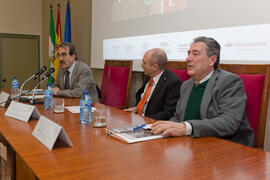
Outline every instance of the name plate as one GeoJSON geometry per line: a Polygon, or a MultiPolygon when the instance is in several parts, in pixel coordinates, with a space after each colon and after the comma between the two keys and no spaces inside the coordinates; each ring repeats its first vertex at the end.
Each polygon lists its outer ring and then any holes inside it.
{"type": "Polygon", "coordinates": [[[3,107],[8,107],[9,103],[10,105],[11,99],[11,98],[9,94],[3,91],[2,91],[0,95],[0,106],[3,107]]]}
{"type": "Polygon", "coordinates": [[[22,121],[27,122],[29,121],[30,117],[35,118],[33,119],[38,119],[40,118],[40,114],[35,106],[21,103],[16,101],[12,101],[9,106],[6,112],[5,111],[5,115],[22,121]]]}
{"type": "Polygon", "coordinates": [[[41,116],[32,134],[35,138],[36,138],[46,147],[50,150],[52,150],[55,143],[58,138],[67,144],[72,147],[73,145],[63,127],[54,122],[47,118],[43,116],[41,116]]]}

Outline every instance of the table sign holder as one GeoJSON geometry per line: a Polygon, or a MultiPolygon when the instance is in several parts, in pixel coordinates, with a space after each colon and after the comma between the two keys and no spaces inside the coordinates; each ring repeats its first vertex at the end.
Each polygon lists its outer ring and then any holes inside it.
{"type": "Polygon", "coordinates": [[[63,128],[63,127],[54,122],[47,118],[43,116],[41,116],[36,126],[35,127],[33,132],[32,135],[36,138],[46,147],[50,150],[52,150],[58,138],[63,142],[72,147],[73,145],[67,134],[63,128]]]}
{"type": "Polygon", "coordinates": [[[11,101],[12,100],[10,95],[7,93],[3,91],[0,93],[0,106],[4,108],[9,106],[9,105],[11,101]]]}
{"type": "Polygon", "coordinates": [[[5,116],[7,116],[26,122],[28,122],[31,116],[34,119],[38,119],[40,118],[40,114],[36,107],[32,105],[24,104],[13,100],[10,104],[6,112],[5,111],[5,116]]]}

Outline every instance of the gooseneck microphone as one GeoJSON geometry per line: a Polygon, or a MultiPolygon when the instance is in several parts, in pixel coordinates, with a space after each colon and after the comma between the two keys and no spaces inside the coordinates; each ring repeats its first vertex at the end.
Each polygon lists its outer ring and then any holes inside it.
{"type": "MultiPolygon", "coordinates": [[[[27,98],[25,98],[21,97],[23,88],[26,83],[33,78],[35,79],[39,77],[47,68],[47,66],[43,66],[38,72],[30,77],[24,81],[24,82],[21,86],[19,93],[19,101],[22,102],[26,102],[28,101],[27,98]]],[[[28,92],[29,92],[32,90],[30,89],[28,92]]]]}
{"type": "Polygon", "coordinates": [[[47,72],[41,79],[42,82],[44,79],[48,79],[49,76],[53,73],[54,73],[55,69],[54,68],[50,68],[47,72]]]}
{"type": "Polygon", "coordinates": [[[37,100],[39,99],[35,99],[35,91],[38,86],[43,82],[49,78],[52,73],[54,73],[55,69],[54,68],[50,68],[44,76],[42,77],[40,82],[33,88],[32,95],[32,99],[30,101],[31,104],[41,104],[44,102],[37,100]]]}
{"type": "Polygon", "coordinates": [[[47,70],[47,66],[43,66],[39,71],[39,72],[36,73],[34,79],[38,78],[43,72],[47,70]]]}

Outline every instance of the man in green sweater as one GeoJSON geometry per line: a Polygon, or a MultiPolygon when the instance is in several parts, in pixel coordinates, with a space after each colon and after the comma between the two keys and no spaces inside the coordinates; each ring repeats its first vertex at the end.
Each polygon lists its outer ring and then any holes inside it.
{"type": "Polygon", "coordinates": [[[249,146],[253,146],[254,142],[254,135],[246,115],[246,94],[240,77],[235,74],[220,70],[218,68],[220,57],[220,46],[218,42],[212,38],[206,37],[197,37],[192,43],[186,59],[187,65],[187,71],[191,78],[182,84],[180,92],[181,95],[178,101],[175,115],[168,121],[159,121],[153,124],[152,131],[155,134],[161,133],[165,136],[179,136],[190,135],[194,137],[198,137],[213,136],[218,137],[249,146]]]}

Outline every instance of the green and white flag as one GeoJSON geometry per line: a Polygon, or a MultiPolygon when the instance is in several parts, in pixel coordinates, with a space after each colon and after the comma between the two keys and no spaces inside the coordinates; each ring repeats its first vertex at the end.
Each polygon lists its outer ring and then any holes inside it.
{"type": "MultiPolygon", "coordinates": [[[[55,54],[55,30],[54,26],[53,11],[52,4],[50,7],[50,19],[49,36],[49,58],[50,68],[54,67],[54,66],[53,62],[54,64],[55,54]]],[[[49,79],[49,83],[52,84],[53,82],[53,74],[52,74],[49,79]]]]}

